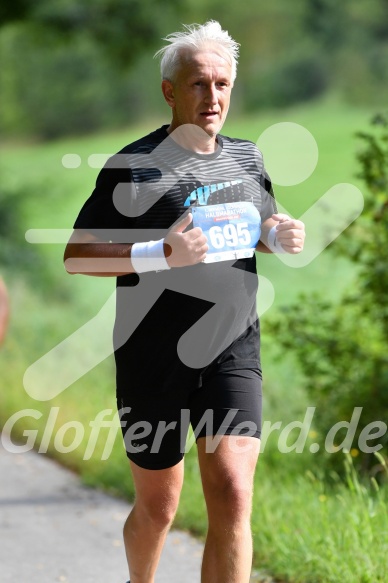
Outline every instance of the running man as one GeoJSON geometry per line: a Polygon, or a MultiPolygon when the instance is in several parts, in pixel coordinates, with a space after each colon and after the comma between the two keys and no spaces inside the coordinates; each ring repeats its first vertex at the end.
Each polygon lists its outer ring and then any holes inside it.
{"type": "Polygon", "coordinates": [[[68,272],[117,277],[117,310],[114,339],[117,374],[117,398],[123,433],[136,491],[135,503],[123,529],[131,583],[153,583],[165,538],[175,516],[183,483],[185,443],[189,423],[193,426],[208,517],[208,529],[202,565],[202,583],[249,583],[252,561],[252,545],[250,521],[253,479],[260,448],[261,398],[260,330],[256,310],[257,277],[255,251],[299,254],[304,244],[304,224],[277,213],[270,180],[264,169],[262,156],[253,143],[219,134],[227,115],[237,67],[238,45],[214,20],[202,25],[192,25],[166,38],[167,44],[157,53],[161,58],[162,94],[173,115],[170,123],[127,146],[109,160],[100,173],[94,191],[81,209],[65,252],[65,264],[68,272]]]}

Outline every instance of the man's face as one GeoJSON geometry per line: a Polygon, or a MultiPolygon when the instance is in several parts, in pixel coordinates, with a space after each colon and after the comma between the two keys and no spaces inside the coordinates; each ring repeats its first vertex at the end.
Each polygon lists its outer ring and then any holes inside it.
{"type": "Polygon", "coordinates": [[[165,98],[173,111],[173,119],[170,127],[172,131],[177,127],[184,124],[194,124],[202,128],[211,137],[215,136],[220,130],[225,120],[229,108],[232,85],[232,67],[228,60],[221,53],[210,48],[199,52],[187,52],[181,56],[181,61],[174,82],[163,81],[162,87],[165,98]]]}

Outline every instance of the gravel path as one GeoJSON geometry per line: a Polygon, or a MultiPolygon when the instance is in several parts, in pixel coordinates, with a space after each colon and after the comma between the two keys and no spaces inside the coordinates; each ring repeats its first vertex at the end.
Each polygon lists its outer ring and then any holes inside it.
{"type": "MultiPolygon", "coordinates": [[[[124,548],[122,540],[122,527],[130,509],[128,503],[82,485],[78,476],[44,455],[32,451],[25,453],[9,453],[0,439],[0,583],[125,583],[128,579],[124,548]]],[[[172,530],[168,535],[156,578],[156,583],[199,583],[203,545],[185,532],[172,530]]],[[[260,577],[252,575],[251,583],[276,583],[269,577],[260,577]]]]}
{"type": "MultiPolygon", "coordinates": [[[[81,485],[78,477],[43,455],[32,452],[19,454],[9,452],[0,444],[0,583],[125,583],[128,579],[124,548],[122,541],[122,527],[130,508],[130,504],[81,485]]],[[[200,579],[201,544],[184,532],[170,531],[156,578],[157,583],[198,583],[200,579]]]]}

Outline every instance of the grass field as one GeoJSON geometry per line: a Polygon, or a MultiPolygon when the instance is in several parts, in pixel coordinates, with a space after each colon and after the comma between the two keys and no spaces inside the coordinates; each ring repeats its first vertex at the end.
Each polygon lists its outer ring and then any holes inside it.
{"type": "MultiPolygon", "coordinates": [[[[67,276],[62,265],[63,244],[39,246],[49,273],[30,277],[33,265],[24,273],[17,264],[8,266],[3,273],[11,292],[12,314],[10,330],[1,354],[0,426],[5,424],[15,412],[32,409],[15,422],[13,432],[25,442],[38,434],[35,444],[78,471],[88,484],[105,488],[131,498],[133,490],[121,441],[115,429],[101,428],[95,448],[91,447],[93,436],[92,422],[100,411],[106,410],[106,419],[112,419],[115,407],[113,358],[109,357],[52,400],[38,401],[27,394],[23,386],[23,375],[28,366],[93,318],[114,291],[114,279],[67,276]],[[58,444],[70,450],[79,437],[79,445],[67,453],[58,454],[58,444]],[[101,461],[105,448],[113,448],[107,460],[101,461]],[[91,459],[83,460],[88,447],[94,450],[91,459]]],[[[253,524],[256,566],[286,580],[307,583],[372,583],[385,581],[388,570],[388,500],[386,490],[370,490],[361,485],[348,460],[348,484],[335,480],[329,486],[321,478],[319,455],[308,452],[281,454],[277,451],[277,437],[275,432],[269,437],[257,469],[253,516],[253,524]]],[[[1,147],[3,181],[25,193],[20,234],[32,228],[70,229],[82,204],[93,188],[97,170],[87,165],[90,154],[113,152],[165,121],[154,120],[122,131],[64,140],[48,144],[8,144],[1,147]],[[82,161],[78,169],[64,169],[60,161],[66,153],[78,154],[82,161]]],[[[346,182],[357,184],[355,154],[357,146],[353,133],[367,127],[372,111],[349,108],[329,101],[278,112],[269,112],[228,122],[223,133],[256,141],[264,130],[273,124],[285,121],[301,124],[313,134],[319,148],[319,161],[313,174],[300,185],[274,188],[278,199],[294,216],[300,216],[335,183],[346,182]]],[[[310,266],[298,269],[288,268],[272,256],[259,256],[259,272],[270,280],[275,289],[275,301],[268,313],[272,313],[281,305],[295,301],[301,292],[316,292],[335,300],[352,281],[354,267],[325,250],[310,266]]],[[[303,390],[303,381],[290,354],[274,363],[272,341],[266,332],[266,314],[262,317],[265,406],[265,420],[287,422],[302,418],[309,403],[303,390]]],[[[186,458],[186,479],[176,524],[203,536],[206,528],[205,514],[195,453],[192,447],[186,458]]],[[[53,382],[72,366],[71,359],[87,360],[100,339],[90,338],[89,346],[81,346],[69,358],[56,361],[55,374],[41,382],[53,382]]]]}

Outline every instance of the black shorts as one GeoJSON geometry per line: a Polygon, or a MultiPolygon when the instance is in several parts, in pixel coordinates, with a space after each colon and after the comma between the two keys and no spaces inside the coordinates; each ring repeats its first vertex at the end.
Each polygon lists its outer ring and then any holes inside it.
{"type": "MultiPolygon", "coordinates": [[[[240,368],[236,362],[234,369],[213,366],[208,370],[200,372],[186,368],[186,374],[180,375],[179,383],[156,383],[151,386],[133,386],[129,380],[126,392],[121,389],[117,396],[117,402],[124,440],[128,458],[141,467],[148,469],[165,469],[173,466],[183,459],[185,451],[199,438],[205,436],[233,435],[260,437],[261,433],[262,389],[262,377],[260,368],[240,368]],[[194,434],[186,441],[190,423],[194,434]]],[[[217,443],[217,438],[213,438],[214,448],[217,443]]]]}

